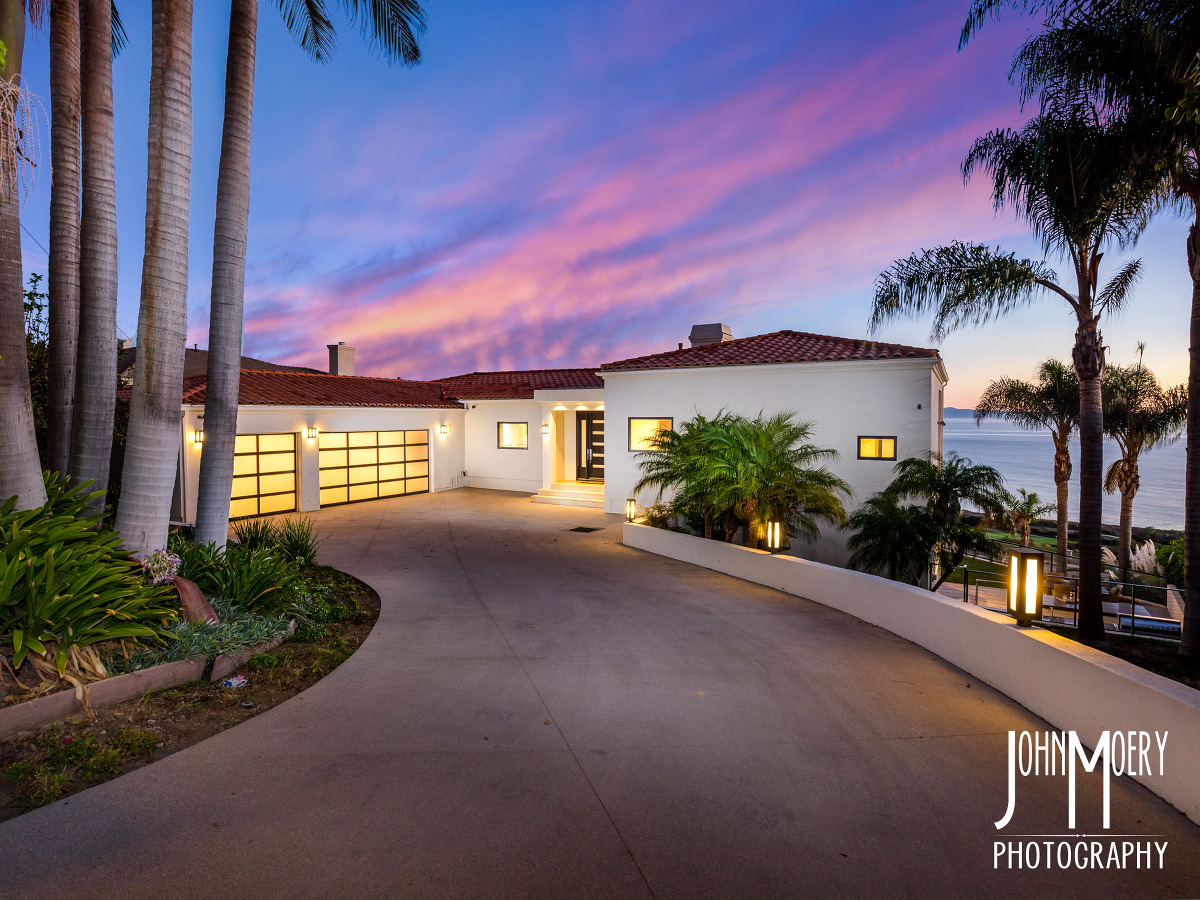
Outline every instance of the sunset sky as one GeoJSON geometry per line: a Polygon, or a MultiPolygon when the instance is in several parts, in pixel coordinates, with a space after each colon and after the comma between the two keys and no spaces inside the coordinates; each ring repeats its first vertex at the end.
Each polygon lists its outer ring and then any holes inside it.
{"type": "MultiPolygon", "coordinates": [[[[329,66],[312,64],[292,42],[271,2],[261,2],[244,352],[266,359],[325,368],[327,342],[356,344],[359,374],[429,378],[485,369],[584,366],[675,347],[695,322],[726,321],[737,337],[786,329],[864,337],[875,277],[898,256],[954,239],[992,242],[1029,255],[1041,252],[1009,214],[994,214],[983,179],[964,187],[958,166],[976,135],[1022,121],[1007,65],[1029,26],[1015,16],[988,28],[962,54],[956,51],[966,0],[910,3],[668,0],[514,0],[504,3],[430,0],[424,63],[410,70],[376,60],[336,8],[339,51],[329,66]]],[[[1147,342],[1146,362],[1169,384],[1186,380],[1189,291],[1182,221],[1162,216],[1139,243],[1147,274],[1128,313],[1102,326],[1114,361],[1129,362],[1138,340],[1147,342]]],[[[120,328],[135,335],[143,238],[150,31],[148,3],[121,4],[131,44],[115,64],[120,245],[120,328]]],[[[205,345],[228,2],[196,3],[189,341],[205,345]]],[[[1026,377],[1048,355],[1068,358],[1075,326],[1065,304],[1049,298],[995,326],[955,334],[940,345],[950,374],[947,403],[971,407],[987,381],[1003,374],[1026,377]]],[[[23,206],[26,269],[45,271],[49,171],[43,164],[40,182],[23,206]]],[[[30,35],[25,76],[48,105],[46,36],[30,35]]],[[[876,338],[930,346],[928,320],[889,325],[876,338]]],[[[1101,268],[1111,274],[1121,254],[1113,252],[1101,268]]]]}

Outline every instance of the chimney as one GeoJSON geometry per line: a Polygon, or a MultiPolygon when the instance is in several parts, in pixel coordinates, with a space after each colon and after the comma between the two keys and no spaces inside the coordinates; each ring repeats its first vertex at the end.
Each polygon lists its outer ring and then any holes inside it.
{"type": "Polygon", "coordinates": [[[333,375],[339,375],[354,376],[354,368],[355,348],[344,344],[344,342],[327,345],[329,352],[329,372],[333,375]]]}
{"type": "Polygon", "coordinates": [[[132,348],[134,344],[133,339],[126,338],[119,341],[119,350],[124,351],[128,350],[132,348]]]}
{"type": "Polygon", "coordinates": [[[690,345],[692,348],[734,340],[729,326],[722,323],[713,323],[709,324],[698,324],[693,326],[689,335],[690,345]]]}

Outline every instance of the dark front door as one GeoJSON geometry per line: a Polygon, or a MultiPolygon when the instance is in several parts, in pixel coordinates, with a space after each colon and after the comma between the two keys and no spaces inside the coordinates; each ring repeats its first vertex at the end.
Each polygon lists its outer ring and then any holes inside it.
{"type": "Polygon", "coordinates": [[[577,412],[577,481],[603,481],[604,475],[604,412],[584,412],[577,412]]]}

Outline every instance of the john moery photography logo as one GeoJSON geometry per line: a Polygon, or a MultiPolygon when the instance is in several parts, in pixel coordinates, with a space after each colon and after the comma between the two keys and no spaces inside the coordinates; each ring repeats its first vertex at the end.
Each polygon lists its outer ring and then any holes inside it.
{"type": "Polygon", "coordinates": [[[1017,807],[1017,777],[1066,776],[1068,780],[1066,834],[1022,834],[993,842],[993,868],[998,869],[1164,869],[1168,842],[1155,840],[1156,835],[1118,834],[1107,833],[1111,827],[1111,779],[1115,777],[1163,777],[1168,732],[1102,731],[1090,755],[1076,732],[1008,731],[1007,808],[1002,818],[994,823],[997,830],[1003,830],[1011,822],[1017,807]],[[1099,769],[1102,776],[1104,834],[1076,833],[1077,767],[1091,774],[1099,769]]]}

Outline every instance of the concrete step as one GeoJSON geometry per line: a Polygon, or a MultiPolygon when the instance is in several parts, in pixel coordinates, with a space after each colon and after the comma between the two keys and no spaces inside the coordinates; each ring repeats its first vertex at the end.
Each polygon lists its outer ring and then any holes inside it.
{"type": "Polygon", "coordinates": [[[535,503],[599,509],[604,509],[604,499],[573,497],[538,493],[531,498],[535,503]]]}
{"type": "Polygon", "coordinates": [[[600,509],[604,509],[604,490],[602,484],[564,483],[555,483],[552,487],[539,490],[532,498],[533,502],[600,509]]]}

